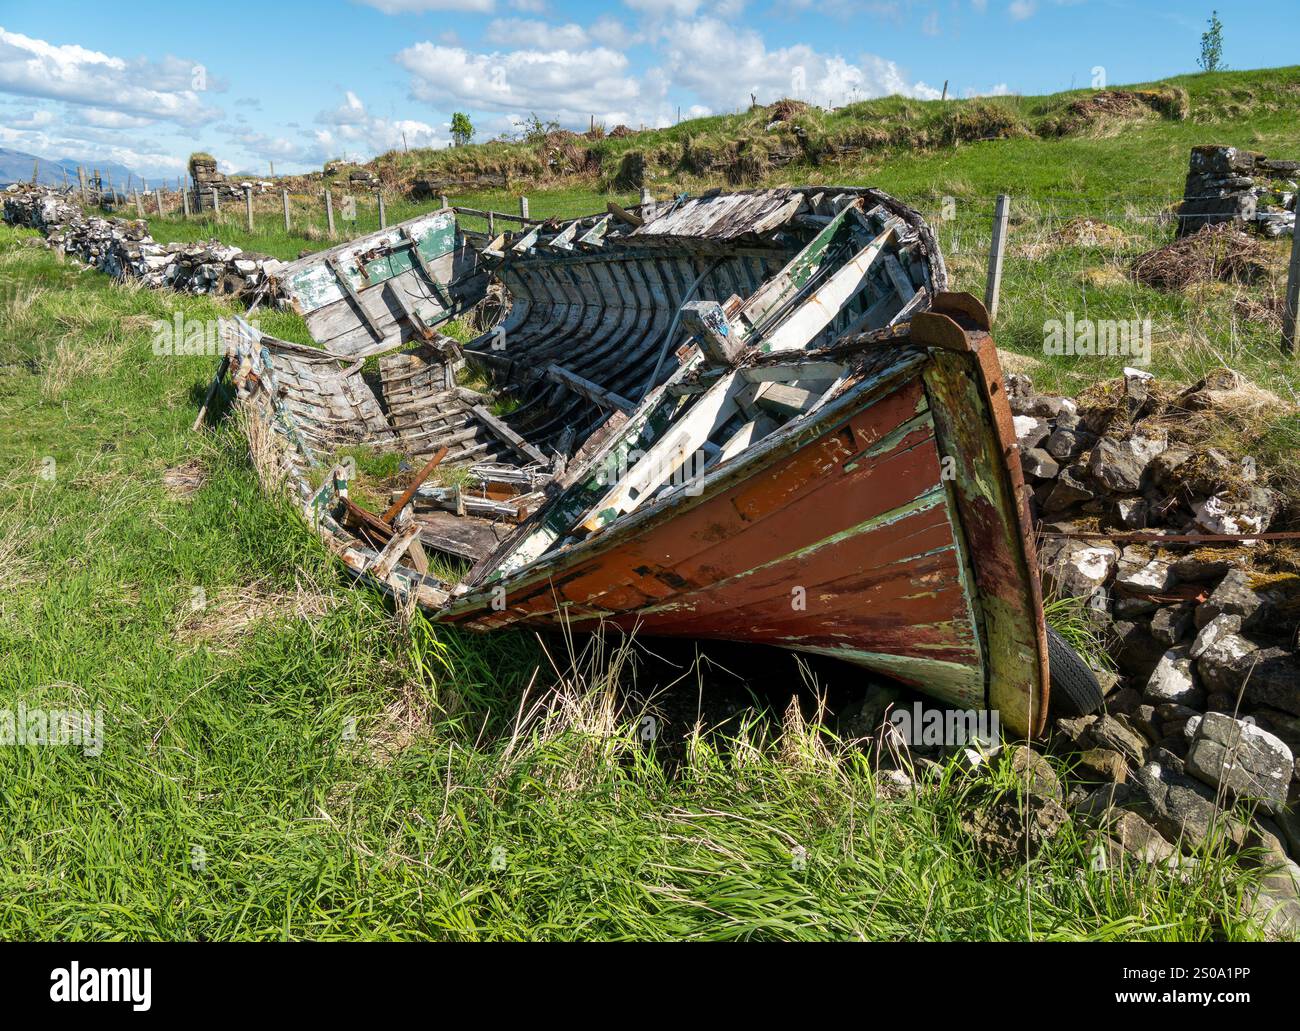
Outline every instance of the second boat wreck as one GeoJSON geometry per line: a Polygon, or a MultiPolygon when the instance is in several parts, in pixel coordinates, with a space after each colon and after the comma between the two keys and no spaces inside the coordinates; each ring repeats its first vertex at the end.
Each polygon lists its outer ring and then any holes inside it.
{"type": "Polygon", "coordinates": [[[1015,438],[987,315],[969,295],[950,293],[935,238],[917,213],[875,189],[809,187],[714,195],[562,222],[532,223],[494,238],[467,230],[449,208],[298,261],[279,273],[277,287],[304,317],[318,348],[272,339],[241,319],[227,324],[223,369],[259,451],[269,443],[310,520],[353,573],[398,596],[413,598],[437,620],[484,631],[509,626],[595,628],[606,622],[641,633],[752,642],[832,656],[896,678],[961,709],[991,708],[1018,735],[1042,731],[1049,694],[1048,644],[1015,438]],[[380,512],[351,497],[352,465],[338,456],[355,447],[402,455],[412,476],[380,512]],[[505,312],[499,322],[462,345],[437,326],[486,302],[505,312]]]}

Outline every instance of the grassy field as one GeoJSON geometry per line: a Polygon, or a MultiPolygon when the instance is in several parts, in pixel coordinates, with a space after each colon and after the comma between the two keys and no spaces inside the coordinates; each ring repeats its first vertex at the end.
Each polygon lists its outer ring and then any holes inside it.
{"type": "MultiPolygon", "coordinates": [[[[223,302],[139,290],[69,266],[31,243],[33,234],[0,226],[0,708],[101,711],[104,741],[98,756],[74,745],[0,747],[0,938],[160,938],[1247,939],[1259,932],[1237,915],[1253,875],[1213,851],[1184,879],[1162,869],[1100,869],[1081,830],[1067,829],[1021,872],[987,864],[962,824],[963,811],[1017,800],[1015,779],[1000,761],[967,775],[953,764],[901,794],[879,779],[858,747],[837,738],[815,699],[861,687],[857,675],[765,655],[754,658],[506,634],[470,637],[390,609],[375,593],[355,588],[280,501],[262,495],[241,439],[231,427],[200,436],[188,432],[214,360],[152,354],[154,321],[224,315],[223,302]]],[[[1298,72],[1287,70],[1185,79],[1189,118],[1149,115],[1113,134],[1104,125],[1058,139],[1036,134],[1069,100],[1008,99],[1024,135],[904,153],[882,145],[841,166],[785,170],[785,178],[880,184],[935,218],[957,286],[981,294],[993,194],[1013,193],[1013,228],[996,337],[1043,386],[1078,391],[1119,371],[1126,359],[1044,359],[1043,322],[1072,310],[1080,317],[1153,319],[1153,372],[1182,381],[1228,363],[1291,403],[1300,380],[1276,352],[1276,328],[1242,313],[1277,290],[1284,247],[1271,244],[1271,272],[1253,284],[1211,284],[1168,295],[1128,279],[1131,258],[1172,235],[1157,215],[1180,191],[1189,145],[1230,141],[1293,157],[1298,72]],[[1104,243],[1081,244],[1066,223],[1085,214],[1115,227],[1104,243]]],[[[1275,414],[1223,427],[1224,444],[1255,451],[1280,482],[1300,441],[1300,418],[1275,414]]],[[[631,196],[575,181],[527,185],[533,214],[579,214],[631,196]]],[[[218,225],[222,240],[285,257],[323,245],[319,233],[242,235],[218,225]]],[[[941,113],[893,99],[856,113],[941,134],[941,113]]],[[[160,240],[212,235],[202,222],[152,220],[160,240]]],[[[453,197],[468,206],[518,210],[512,194],[453,197]]],[[[301,339],[295,320],[268,312],[263,329],[301,339]]],[[[852,111],[820,129],[829,138],[849,132],[852,111]]],[[[391,221],[429,207],[391,203],[391,221]]],[[[691,183],[655,179],[657,195],[691,183]]]]}

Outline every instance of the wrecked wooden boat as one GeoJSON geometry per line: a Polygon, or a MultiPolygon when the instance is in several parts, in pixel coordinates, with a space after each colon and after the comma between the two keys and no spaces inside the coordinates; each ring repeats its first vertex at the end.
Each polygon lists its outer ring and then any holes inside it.
{"type": "Polygon", "coordinates": [[[306,515],[354,574],[428,610],[433,619],[481,631],[513,626],[593,629],[607,622],[639,633],[753,642],[839,658],[907,683],[955,707],[994,710],[1013,733],[1040,732],[1048,702],[1048,645],[1015,438],[987,315],[969,295],[950,293],[934,236],[917,213],[877,190],[819,187],[708,195],[566,221],[531,223],[493,237],[462,227],[453,208],[302,260],[282,271],[277,287],[304,316],[318,348],[269,338],[241,319],[227,324],[224,368],[255,448],[293,486],[306,515]],[[401,457],[405,490],[358,505],[357,449],[401,457]],[[499,289],[505,317],[461,344],[437,328],[499,289]]]}

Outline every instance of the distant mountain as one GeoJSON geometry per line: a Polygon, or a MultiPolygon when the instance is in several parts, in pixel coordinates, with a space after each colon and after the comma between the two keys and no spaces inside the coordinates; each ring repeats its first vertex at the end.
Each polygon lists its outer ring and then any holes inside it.
{"type": "Polygon", "coordinates": [[[146,179],[128,167],[115,162],[89,159],[64,158],[53,160],[13,149],[0,148],[0,187],[17,182],[30,182],[35,167],[40,184],[62,186],[65,180],[70,184],[76,184],[78,164],[85,169],[88,176],[97,168],[107,187],[110,176],[115,189],[123,190],[129,181],[133,187],[149,188],[161,182],[175,185],[175,181],[156,178],[146,179]]]}
{"type": "Polygon", "coordinates": [[[128,167],[115,162],[83,158],[79,159],[64,157],[55,164],[68,168],[70,181],[75,181],[77,165],[85,168],[88,175],[97,168],[107,187],[110,175],[114,187],[124,190],[129,180],[133,188],[138,187],[143,183],[146,188],[160,184],[176,187],[176,178],[167,179],[156,177],[147,179],[128,167]]]}
{"type": "MultiPolygon", "coordinates": [[[[38,171],[38,182],[47,185],[63,185],[64,163],[50,161],[31,154],[6,148],[0,148],[0,187],[16,182],[31,182],[34,166],[38,171]]],[[[70,182],[76,180],[75,164],[68,168],[70,182]]]]}

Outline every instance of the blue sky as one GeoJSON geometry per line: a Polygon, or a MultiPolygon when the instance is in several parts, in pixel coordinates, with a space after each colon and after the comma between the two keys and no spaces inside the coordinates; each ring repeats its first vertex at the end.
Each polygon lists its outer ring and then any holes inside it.
{"type": "MultiPolygon", "coordinates": [[[[451,113],[466,110],[484,138],[508,131],[531,112],[581,130],[593,116],[608,127],[669,124],[675,117],[729,111],[791,95],[826,106],[892,93],[934,98],[948,79],[950,94],[1040,93],[1090,85],[1099,67],[1111,85],[1193,71],[1210,4],[1149,0],[628,0],[605,4],[576,0],[293,0],[254,4],[132,0],[127,4],[5,0],[0,6],[0,145],[51,157],[118,161],[148,175],[177,174],[195,148],[215,153],[227,171],[302,171],[338,155],[365,159],[395,146],[446,146],[451,113]]],[[[1225,61],[1235,69],[1295,63],[1295,0],[1250,0],[1217,4],[1225,29],[1225,61]]]]}

